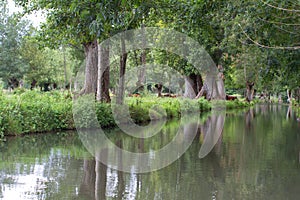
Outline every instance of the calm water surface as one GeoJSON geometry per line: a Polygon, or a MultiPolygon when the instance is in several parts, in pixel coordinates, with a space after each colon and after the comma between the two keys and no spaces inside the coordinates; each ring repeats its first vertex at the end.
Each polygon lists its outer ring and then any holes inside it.
{"type": "Polygon", "coordinates": [[[7,142],[0,144],[0,199],[10,200],[37,199],[80,199],[84,200],[103,199],[174,199],[178,200],[225,199],[300,199],[300,123],[296,121],[294,114],[288,107],[272,105],[259,105],[249,110],[239,111],[230,111],[225,114],[208,114],[196,120],[188,120],[182,125],[177,121],[172,121],[165,125],[159,134],[149,139],[133,139],[117,130],[108,131],[107,135],[119,146],[130,151],[145,151],[157,149],[166,144],[172,139],[178,130],[182,130],[184,137],[189,137],[189,130],[197,130],[197,135],[187,152],[171,165],[158,171],[143,174],[125,173],[109,168],[97,161],[86,149],[76,133],[72,132],[21,137],[15,138],[8,138],[7,142]],[[203,159],[199,159],[199,150],[211,130],[221,131],[221,136],[212,151],[203,159]]]}

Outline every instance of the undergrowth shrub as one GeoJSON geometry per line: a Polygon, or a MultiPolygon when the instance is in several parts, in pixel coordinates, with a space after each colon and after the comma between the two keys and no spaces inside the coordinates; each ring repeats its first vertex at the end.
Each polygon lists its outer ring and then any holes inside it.
{"type": "MultiPolygon", "coordinates": [[[[49,92],[31,91],[18,90],[11,94],[4,94],[0,91],[0,139],[5,135],[16,135],[35,132],[43,132],[57,130],[75,129],[74,116],[77,120],[76,127],[80,128],[103,127],[112,127],[116,125],[113,113],[117,114],[121,124],[123,118],[126,122],[129,116],[135,123],[142,123],[150,121],[151,119],[158,120],[162,118],[180,118],[182,112],[195,113],[195,111],[209,111],[212,107],[212,103],[203,98],[195,100],[180,98],[160,98],[154,97],[132,98],[126,98],[124,102],[128,105],[129,113],[121,107],[115,106],[113,112],[111,104],[95,102],[92,96],[89,98],[80,98],[76,100],[74,106],[71,96],[69,92],[53,91],[49,92]]],[[[226,101],[226,107],[227,109],[244,107],[255,104],[237,100],[235,101],[226,101]]]]}
{"type": "Polygon", "coordinates": [[[36,91],[29,91],[23,92],[16,92],[16,94],[2,95],[0,102],[0,115],[1,113],[0,124],[1,128],[0,130],[2,135],[17,135],[23,133],[42,132],[55,130],[62,129],[70,129],[74,128],[72,113],[72,99],[65,99],[64,93],[59,92],[51,93],[43,93],[36,91]]]}

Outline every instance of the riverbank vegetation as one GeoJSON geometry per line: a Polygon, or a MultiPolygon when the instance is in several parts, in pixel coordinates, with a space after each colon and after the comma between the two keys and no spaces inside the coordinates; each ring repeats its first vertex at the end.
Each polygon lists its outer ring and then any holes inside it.
{"type": "MultiPolygon", "coordinates": [[[[9,10],[8,1],[0,1],[1,14],[0,19],[0,79],[1,97],[0,135],[7,135],[65,129],[74,129],[72,114],[72,97],[80,98],[86,95],[95,96],[97,117],[103,127],[114,126],[110,102],[115,99],[117,104],[128,104],[133,120],[138,123],[150,120],[149,109],[156,103],[165,109],[168,118],[180,117],[182,110],[188,112],[196,110],[206,111],[211,109],[213,102],[227,99],[226,108],[233,108],[251,105],[255,99],[271,102],[287,103],[300,102],[300,85],[299,81],[300,67],[299,59],[300,55],[299,16],[300,5],[289,0],[282,1],[274,0],[270,2],[248,0],[244,1],[182,1],[168,0],[146,1],[98,1],[84,0],[80,2],[76,0],[62,1],[34,0],[13,0],[23,10],[19,13],[9,10]],[[122,37],[116,42],[120,51],[118,55],[114,55],[113,48],[104,45],[106,40],[118,34],[122,36],[127,30],[139,30],[128,37],[122,37]],[[23,16],[42,10],[46,19],[40,27],[35,27],[28,21],[24,20],[23,16]],[[154,27],[165,32],[174,31],[166,40],[159,30],[155,42],[161,44],[171,44],[172,48],[167,49],[151,48],[154,30],[146,27],[154,27]],[[187,37],[176,37],[176,34],[187,36],[192,39],[204,49],[185,47],[187,37]],[[200,71],[186,58],[197,58],[200,71]],[[181,47],[183,54],[171,52],[181,47]],[[131,49],[133,43],[141,47],[131,49]],[[181,101],[185,102],[179,107],[181,101]]],[[[150,114],[155,118],[163,117],[164,113],[154,112],[150,114]]]]}
{"type": "MultiPolygon", "coordinates": [[[[17,90],[16,89],[15,94],[0,94],[0,137],[7,135],[19,135],[33,133],[75,129],[75,126],[73,118],[73,111],[72,107],[73,103],[72,98],[69,92],[54,91],[48,92],[17,90]]],[[[155,119],[159,119],[162,117],[166,117],[169,119],[176,118],[180,118],[182,112],[187,112],[192,113],[196,111],[205,112],[210,111],[212,106],[211,102],[201,98],[197,100],[174,98],[143,97],[145,98],[128,98],[126,99],[132,119],[137,123],[146,123],[150,120],[149,109],[157,104],[166,111],[167,117],[156,112],[155,119]]],[[[96,113],[99,123],[103,127],[114,127],[116,124],[112,112],[111,104],[98,102],[95,102],[96,113]]],[[[252,105],[247,102],[238,100],[225,102],[228,109],[246,107],[252,105]]],[[[85,116],[91,114],[84,111],[82,113],[82,125],[87,124],[85,116]]]]}

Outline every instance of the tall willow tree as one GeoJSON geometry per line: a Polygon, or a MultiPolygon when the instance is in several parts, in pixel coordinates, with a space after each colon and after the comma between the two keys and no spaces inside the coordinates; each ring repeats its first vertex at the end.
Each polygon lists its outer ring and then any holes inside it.
{"type": "MultiPolygon", "coordinates": [[[[101,58],[98,58],[98,54],[102,52],[104,53],[109,51],[98,50],[99,43],[114,34],[134,27],[140,19],[140,14],[144,11],[142,8],[147,7],[150,1],[130,0],[132,1],[105,0],[64,0],[60,1],[40,0],[15,0],[17,3],[25,8],[26,12],[30,12],[36,10],[46,10],[47,16],[47,22],[42,26],[41,37],[50,46],[65,44],[75,46],[82,45],[84,49],[86,62],[85,71],[85,80],[84,87],[80,93],[81,94],[96,94],[97,90],[97,83],[98,81],[98,86],[104,86],[98,90],[101,94],[97,95],[101,100],[104,95],[106,97],[104,101],[109,101],[108,86],[109,73],[105,73],[106,77],[101,80],[98,79],[98,69],[101,68],[101,63],[109,63],[105,61],[101,62],[101,58]],[[100,60],[100,66],[97,65],[100,60]]],[[[106,55],[101,56],[99,56],[104,58],[110,57],[106,55]]]]}
{"type": "Polygon", "coordinates": [[[85,72],[85,82],[83,90],[80,92],[83,94],[96,93],[97,77],[97,34],[99,35],[102,33],[100,29],[95,30],[94,23],[97,18],[97,14],[103,5],[94,1],[89,1],[85,0],[81,1],[75,0],[67,1],[69,0],[61,1],[37,0],[16,0],[17,3],[25,8],[25,12],[31,12],[37,10],[45,10],[47,14],[47,21],[42,26],[40,37],[48,46],[56,48],[63,44],[75,46],[83,45],[86,63],[85,72]]]}
{"type": "MultiPolygon", "coordinates": [[[[82,45],[84,47],[86,63],[85,70],[85,82],[82,94],[98,93],[99,100],[109,101],[108,89],[109,81],[109,67],[104,68],[110,63],[100,58],[109,58],[106,51],[98,49],[98,45],[107,38],[119,32],[134,28],[140,28],[142,23],[146,26],[156,26],[174,29],[191,37],[199,42],[211,56],[217,65],[223,65],[226,85],[231,85],[237,78],[233,76],[239,72],[243,73],[236,75],[242,77],[245,70],[239,70],[238,66],[242,69],[246,68],[247,73],[256,74],[258,78],[265,77],[272,78],[278,76],[277,70],[260,70],[273,67],[269,61],[276,59],[280,62],[279,69],[285,73],[281,76],[291,80],[284,83],[290,88],[296,88],[299,83],[295,71],[298,71],[299,64],[296,60],[299,55],[300,31],[299,2],[291,0],[268,0],[256,1],[248,0],[244,1],[224,0],[207,1],[195,0],[191,1],[183,0],[166,0],[152,1],[132,0],[128,1],[112,0],[62,0],[58,1],[46,0],[14,0],[25,8],[27,12],[40,9],[47,11],[47,21],[42,28],[41,37],[50,45],[70,44],[74,46],[82,45]],[[248,51],[253,58],[246,59],[248,51]],[[251,65],[252,60],[257,61],[255,66],[251,65]],[[104,74],[103,79],[99,79],[100,74],[104,74]],[[241,60],[245,60],[245,66],[239,66],[244,64],[241,60]],[[251,53],[251,49],[255,49],[255,53],[251,53]],[[101,52],[106,55],[101,56],[101,52]],[[286,53],[292,51],[294,53],[286,53]]],[[[187,76],[186,81],[195,86],[190,94],[199,92],[200,87],[203,83],[201,75],[185,62],[176,58],[174,64],[187,76]]],[[[126,72],[126,58],[125,51],[120,60],[120,77],[126,72]]],[[[243,88],[250,82],[244,77],[243,88]]],[[[261,85],[271,83],[261,81],[261,85]]],[[[256,85],[253,87],[264,88],[256,85]]],[[[124,93],[120,89],[119,94],[124,93]]]]}
{"type": "MultiPolygon", "coordinates": [[[[223,29],[219,19],[214,18],[222,8],[226,6],[225,1],[186,1],[168,0],[156,11],[160,14],[154,17],[158,18],[157,23],[164,27],[172,28],[189,36],[198,41],[209,54],[217,65],[222,64],[221,61],[222,54],[221,43],[224,38],[223,29]]],[[[180,71],[185,77],[185,96],[189,98],[194,98],[199,92],[203,86],[204,81],[201,73],[183,59],[170,59],[176,69],[180,71]]],[[[218,99],[225,99],[225,93],[221,94],[214,97],[218,99]]],[[[213,88],[210,88],[208,92],[213,94],[213,88]]],[[[167,53],[165,57],[171,57],[167,53]]],[[[177,41],[183,43],[185,41],[177,41]]],[[[220,90],[224,90],[224,88],[220,90]]]]}

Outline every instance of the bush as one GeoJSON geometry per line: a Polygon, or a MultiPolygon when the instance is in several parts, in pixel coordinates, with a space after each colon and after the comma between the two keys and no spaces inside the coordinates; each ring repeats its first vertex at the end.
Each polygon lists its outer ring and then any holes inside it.
{"type": "MultiPolygon", "coordinates": [[[[86,96],[78,98],[73,107],[73,102],[69,92],[53,91],[49,92],[29,91],[18,90],[12,94],[6,94],[0,93],[0,138],[6,135],[17,135],[27,133],[52,131],[55,130],[62,130],[75,129],[75,125],[73,116],[75,116],[77,128],[81,128],[104,127],[112,127],[116,125],[112,109],[110,104],[96,102],[92,107],[90,104],[94,97],[92,96],[86,96]]],[[[135,123],[144,123],[153,119],[170,118],[180,118],[183,112],[194,113],[197,111],[209,111],[212,107],[212,103],[203,98],[195,100],[180,98],[168,98],[145,97],[141,98],[126,98],[125,103],[128,104],[130,117],[135,123]]],[[[237,100],[235,101],[226,101],[226,105],[227,109],[245,107],[255,104],[237,100]]],[[[115,109],[119,111],[119,120],[127,121],[129,115],[121,110],[125,107],[115,106],[115,109]]],[[[224,104],[223,101],[218,103],[224,104]]]]}
{"type": "Polygon", "coordinates": [[[0,134],[4,135],[17,135],[23,133],[42,132],[54,130],[73,129],[74,127],[72,112],[72,99],[65,99],[64,93],[42,93],[35,91],[27,91],[25,92],[19,93],[3,96],[2,94],[0,101],[0,116],[1,114],[0,123],[0,134]]]}
{"type": "Polygon", "coordinates": [[[97,118],[102,128],[103,127],[110,127],[115,126],[115,122],[112,113],[111,105],[110,104],[102,103],[96,103],[96,112],[97,118]]]}

